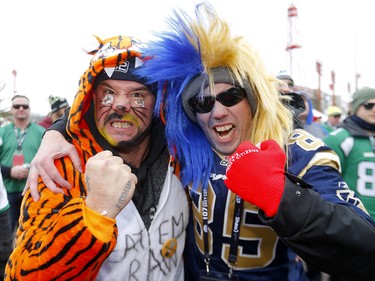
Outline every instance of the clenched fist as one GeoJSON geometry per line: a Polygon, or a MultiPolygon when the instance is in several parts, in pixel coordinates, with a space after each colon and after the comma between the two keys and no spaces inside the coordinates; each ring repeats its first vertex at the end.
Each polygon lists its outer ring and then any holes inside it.
{"type": "Polygon", "coordinates": [[[86,164],[85,181],[88,190],[86,200],[86,205],[91,209],[99,213],[103,213],[109,217],[114,219],[129,202],[132,198],[137,181],[137,177],[132,173],[130,167],[123,163],[122,157],[115,156],[109,151],[102,151],[89,159],[86,164]]]}
{"type": "Polygon", "coordinates": [[[284,189],[285,181],[284,169],[286,157],[284,152],[278,144],[273,140],[269,140],[261,143],[260,148],[249,142],[245,142],[240,145],[230,159],[226,174],[227,178],[225,181],[227,187],[246,201],[258,207],[265,212],[268,217],[273,217],[276,213],[278,209],[284,189]]]}

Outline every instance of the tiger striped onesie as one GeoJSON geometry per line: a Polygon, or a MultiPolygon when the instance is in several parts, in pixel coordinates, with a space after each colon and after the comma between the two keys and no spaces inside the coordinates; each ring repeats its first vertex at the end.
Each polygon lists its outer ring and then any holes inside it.
{"type": "MultiPolygon", "coordinates": [[[[184,266],[182,254],[184,249],[188,216],[188,206],[186,194],[170,162],[163,130],[157,136],[162,136],[162,142],[158,139],[151,139],[150,154],[155,146],[166,156],[163,161],[165,172],[161,179],[162,183],[156,211],[149,226],[146,225],[132,200],[114,220],[97,213],[85,206],[86,187],[83,173],[77,172],[68,156],[54,161],[60,173],[72,186],[71,190],[65,189],[63,194],[53,194],[40,179],[38,187],[41,196],[39,200],[34,202],[29,191],[24,197],[17,237],[16,246],[8,262],[6,270],[6,280],[160,280],[184,280],[184,266]]],[[[104,67],[115,67],[123,63],[130,56],[140,56],[128,46],[135,44],[129,37],[115,37],[102,44],[106,49],[96,62],[92,62],[89,69],[80,78],[80,86],[70,110],[66,129],[70,137],[70,142],[75,146],[82,161],[83,170],[88,159],[100,151],[112,148],[100,136],[94,123],[92,97],[94,92],[93,83],[95,76],[102,71],[104,67]],[[110,51],[114,51],[114,56],[107,56],[110,51]],[[126,51],[118,52],[123,47],[126,51]]],[[[160,129],[154,126],[153,131],[160,129]]]]}

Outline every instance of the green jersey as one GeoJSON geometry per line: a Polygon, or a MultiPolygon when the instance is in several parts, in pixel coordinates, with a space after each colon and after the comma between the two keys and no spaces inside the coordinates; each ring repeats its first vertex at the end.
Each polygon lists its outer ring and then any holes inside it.
{"type": "Polygon", "coordinates": [[[340,159],[342,175],[351,190],[355,191],[358,195],[367,209],[372,218],[375,219],[375,155],[372,144],[373,137],[369,137],[360,127],[351,120],[347,118],[344,122],[341,127],[333,132],[327,137],[323,141],[336,152],[340,159]]]}
{"type": "MultiPolygon", "coordinates": [[[[0,164],[3,166],[12,167],[14,155],[17,154],[18,140],[22,140],[21,150],[24,157],[24,163],[30,163],[34,157],[37,152],[41,142],[41,140],[45,130],[44,128],[34,123],[30,123],[25,134],[22,134],[20,130],[16,128],[13,123],[0,128],[0,164]]],[[[14,179],[10,177],[3,177],[4,184],[8,193],[21,192],[24,188],[26,183],[26,179],[22,180],[14,179]]]]}

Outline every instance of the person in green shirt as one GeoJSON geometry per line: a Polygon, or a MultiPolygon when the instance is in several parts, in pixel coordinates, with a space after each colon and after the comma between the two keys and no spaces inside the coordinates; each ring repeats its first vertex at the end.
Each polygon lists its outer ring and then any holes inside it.
{"type": "Polygon", "coordinates": [[[372,218],[375,219],[375,89],[366,87],[355,92],[353,96],[352,107],[352,115],[347,118],[340,124],[338,129],[325,138],[324,142],[336,152],[340,159],[341,168],[343,177],[350,189],[357,193],[367,209],[372,218]]]}
{"type": "Polygon", "coordinates": [[[12,99],[11,113],[13,117],[13,122],[5,126],[0,128],[0,136],[1,140],[0,147],[0,157],[1,171],[8,198],[10,204],[11,224],[13,230],[15,230],[18,224],[18,219],[20,215],[20,209],[22,198],[22,192],[25,186],[29,171],[29,165],[39,148],[43,134],[46,129],[30,121],[30,106],[28,97],[21,95],[14,95],[12,99]]]}

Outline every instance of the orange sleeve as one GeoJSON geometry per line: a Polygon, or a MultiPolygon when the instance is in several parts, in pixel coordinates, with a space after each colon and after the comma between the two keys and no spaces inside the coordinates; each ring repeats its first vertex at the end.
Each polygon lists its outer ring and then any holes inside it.
{"type": "Polygon", "coordinates": [[[114,248],[116,243],[117,230],[113,220],[102,216],[87,208],[82,197],[78,197],[80,188],[75,186],[64,194],[54,194],[46,188],[41,193],[41,198],[35,203],[28,192],[25,196],[22,205],[20,227],[17,233],[16,247],[10,257],[6,270],[6,280],[94,280],[99,270],[101,265],[114,248]]]}
{"type": "Polygon", "coordinates": [[[113,231],[116,221],[115,219],[112,219],[104,216],[94,211],[86,206],[85,206],[83,211],[83,215],[86,222],[86,224],[91,232],[99,239],[103,241],[108,242],[112,239],[113,231]]]}

